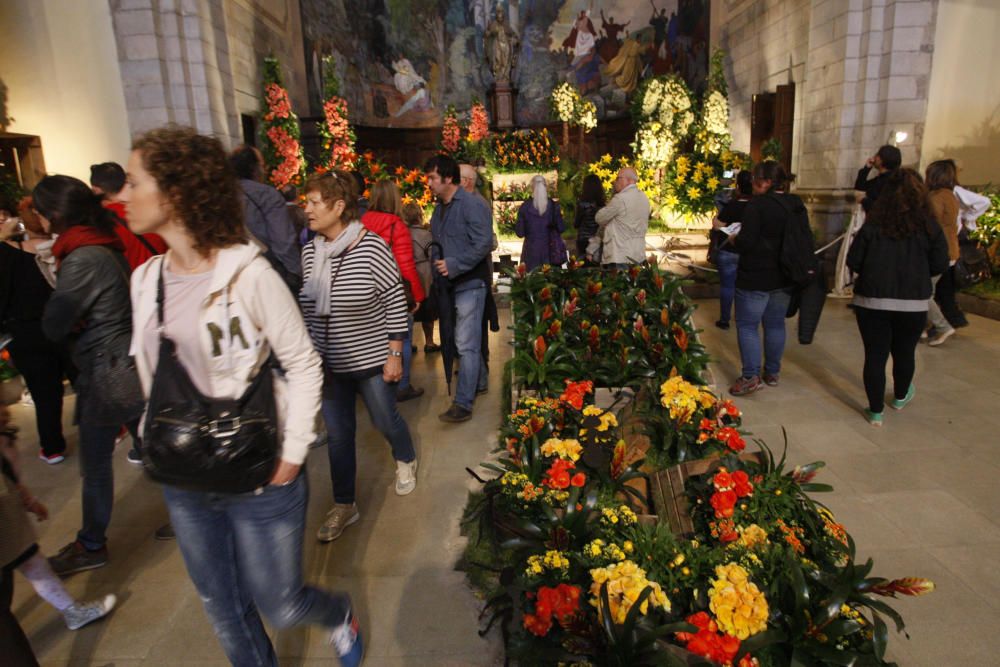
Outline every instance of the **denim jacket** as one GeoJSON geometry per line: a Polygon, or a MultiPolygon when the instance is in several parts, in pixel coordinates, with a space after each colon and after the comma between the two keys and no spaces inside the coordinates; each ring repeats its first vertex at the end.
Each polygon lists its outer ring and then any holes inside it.
{"type": "Polygon", "coordinates": [[[488,204],[459,187],[448,204],[438,203],[432,215],[430,223],[433,239],[442,246],[449,277],[453,283],[461,283],[473,278],[488,277],[488,273],[484,276],[466,275],[481,264],[491,254],[492,242],[492,224],[488,204]]]}

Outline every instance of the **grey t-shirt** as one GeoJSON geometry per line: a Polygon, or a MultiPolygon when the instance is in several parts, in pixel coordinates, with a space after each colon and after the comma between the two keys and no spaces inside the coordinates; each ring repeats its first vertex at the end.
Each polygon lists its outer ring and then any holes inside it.
{"type": "MultiPolygon", "coordinates": [[[[164,268],[164,335],[175,342],[178,358],[197,389],[206,396],[211,396],[208,361],[201,346],[200,338],[202,333],[198,323],[201,306],[207,294],[213,271],[189,275],[178,275],[164,268]]],[[[159,345],[158,322],[155,316],[149,319],[144,332],[144,349],[150,369],[154,374],[158,363],[159,345]]]]}

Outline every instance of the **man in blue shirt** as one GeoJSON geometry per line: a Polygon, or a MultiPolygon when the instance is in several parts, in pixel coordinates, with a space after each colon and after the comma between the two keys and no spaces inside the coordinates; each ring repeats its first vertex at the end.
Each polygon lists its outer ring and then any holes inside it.
{"type": "Polygon", "coordinates": [[[429,186],[439,201],[430,220],[432,238],[443,247],[443,259],[435,260],[433,269],[439,274],[449,279],[454,289],[456,314],[455,339],[459,360],[459,370],[454,402],[439,418],[443,421],[456,423],[470,420],[476,394],[486,392],[488,379],[486,365],[481,353],[483,330],[482,324],[491,269],[492,224],[488,204],[460,188],[460,171],[457,162],[449,156],[436,155],[424,165],[429,186]]]}

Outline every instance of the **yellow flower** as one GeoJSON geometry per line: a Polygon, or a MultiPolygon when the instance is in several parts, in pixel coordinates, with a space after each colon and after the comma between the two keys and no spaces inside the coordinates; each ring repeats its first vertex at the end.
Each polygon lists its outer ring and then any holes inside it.
{"type": "Polygon", "coordinates": [[[603,410],[593,405],[588,405],[582,411],[585,416],[598,416],[603,414],[603,410]]]}
{"type": "Polygon", "coordinates": [[[701,196],[701,192],[699,188],[695,187],[689,187],[687,191],[688,197],[691,199],[697,199],[701,196]]]}
{"type": "Polygon", "coordinates": [[[682,173],[678,172],[677,177],[676,175],[675,181],[678,185],[682,185],[686,182],[685,175],[682,173]]]}
{"type": "Polygon", "coordinates": [[[664,201],[666,206],[669,208],[673,208],[677,206],[680,200],[672,193],[667,195],[664,201]]]}
{"type": "Polygon", "coordinates": [[[640,607],[640,612],[644,615],[648,613],[650,605],[669,611],[670,603],[659,584],[648,580],[645,571],[630,560],[624,561],[601,568],[592,569],[590,573],[593,581],[590,591],[593,597],[590,602],[602,614],[600,600],[602,586],[606,584],[612,621],[623,624],[632,606],[647,587],[652,587],[652,592],[640,607]]]}
{"type": "Polygon", "coordinates": [[[548,456],[557,456],[562,459],[577,461],[580,457],[582,450],[582,446],[576,439],[570,439],[562,440],[554,438],[550,438],[542,445],[540,450],[543,455],[548,456]]]}
{"type": "Polygon", "coordinates": [[[709,191],[714,191],[718,188],[719,182],[718,178],[712,176],[707,182],[706,186],[709,191]]]}
{"type": "Polygon", "coordinates": [[[743,640],[766,629],[769,611],[768,604],[763,594],[754,583],[750,582],[747,570],[734,563],[715,567],[716,579],[711,580],[711,587],[709,591],[710,609],[716,617],[720,630],[743,640]]]}
{"type": "Polygon", "coordinates": [[[617,427],[618,423],[615,415],[609,412],[606,412],[600,416],[600,424],[597,428],[597,431],[602,432],[606,432],[611,427],[617,427]]]}
{"type": "Polygon", "coordinates": [[[671,419],[682,425],[689,421],[699,406],[708,407],[713,403],[705,403],[705,395],[712,396],[708,392],[693,385],[685,380],[680,375],[669,379],[661,385],[661,405],[669,410],[671,419]]]}
{"type": "Polygon", "coordinates": [[[560,551],[550,550],[543,555],[533,555],[528,558],[528,565],[525,571],[528,576],[537,575],[542,574],[545,570],[554,571],[564,574],[568,571],[569,565],[569,561],[560,551]]]}
{"type": "Polygon", "coordinates": [[[739,528],[740,539],[735,543],[747,548],[751,548],[768,543],[768,536],[766,531],[757,524],[752,524],[748,526],[739,528]]]}

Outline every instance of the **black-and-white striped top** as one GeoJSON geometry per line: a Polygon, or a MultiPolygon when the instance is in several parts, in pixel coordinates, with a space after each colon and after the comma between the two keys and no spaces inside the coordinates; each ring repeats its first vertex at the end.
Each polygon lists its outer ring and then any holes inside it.
{"type": "MultiPolygon", "coordinates": [[[[354,248],[348,250],[341,263],[340,258],[333,258],[330,263],[332,281],[329,318],[316,315],[314,300],[298,295],[306,324],[316,348],[328,369],[334,373],[353,373],[381,368],[386,363],[389,340],[404,340],[407,333],[407,307],[399,269],[389,247],[378,235],[367,232],[354,248]]],[[[310,241],[302,250],[303,283],[308,284],[312,275],[315,256],[314,244],[310,241]]]]}

